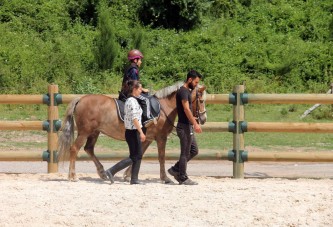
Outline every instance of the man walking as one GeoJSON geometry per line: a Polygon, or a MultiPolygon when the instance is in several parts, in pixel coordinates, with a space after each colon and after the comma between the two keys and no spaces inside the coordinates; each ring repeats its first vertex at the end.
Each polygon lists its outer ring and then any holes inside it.
{"type": "Polygon", "coordinates": [[[187,162],[198,154],[198,148],[194,134],[194,132],[199,133],[203,132],[192,113],[191,91],[198,85],[202,75],[194,70],[190,70],[187,75],[186,81],[182,87],[177,91],[176,97],[176,101],[178,116],[177,130],[177,134],[180,140],[180,147],[181,149],[179,161],[167,171],[179,182],[179,184],[190,185],[197,185],[197,183],[188,178],[186,170],[187,170],[187,162]]]}

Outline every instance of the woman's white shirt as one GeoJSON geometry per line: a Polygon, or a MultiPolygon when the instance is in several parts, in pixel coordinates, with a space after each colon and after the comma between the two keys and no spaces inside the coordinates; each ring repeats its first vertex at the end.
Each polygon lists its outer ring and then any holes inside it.
{"type": "Polygon", "coordinates": [[[136,129],[136,128],[133,123],[134,119],[138,119],[141,128],[142,126],[141,119],[142,113],[142,109],[137,100],[133,97],[129,97],[126,101],[125,103],[124,112],[125,113],[124,118],[125,128],[131,130],[136,129]]]}

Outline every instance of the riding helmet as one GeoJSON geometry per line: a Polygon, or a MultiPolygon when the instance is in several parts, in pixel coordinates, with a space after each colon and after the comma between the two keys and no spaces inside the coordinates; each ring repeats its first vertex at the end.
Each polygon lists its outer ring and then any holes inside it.
{"type": "Polygon", "coordinates": [[[143,54],[138,50],[136,49],[132,49],[134,50],[130,50],[128,53],[128,60],[131,60],[144,58],[143,54]]]}

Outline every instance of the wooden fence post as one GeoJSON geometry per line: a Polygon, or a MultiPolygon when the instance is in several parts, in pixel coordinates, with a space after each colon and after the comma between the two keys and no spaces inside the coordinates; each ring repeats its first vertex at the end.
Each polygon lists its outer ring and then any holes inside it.
{"type": "Polygon", "coordinates": [[[244,92],[244,85],[237,85],[236,87],[235,85],[233,92],[235,96],[236,94],[236,104],[233,105],[233,120],[235,124],[236,129],[234,133],[233,134],[233,150],[234,154],[233,169],[233,177],[236,178],[244,178],[244,162],[242,158],[242,154],[244,151],[244,134],[241,128],[241,124],[244,120],[244,107],[241,95],[242,96],[244,92]]]}
{"type": "MultiPolygon", "coordinates": [[[[333,94],[333,83],[331,83],[331,87],[330,88],[331,92],[329,93],[333,94]]],[[[331,113],[333,113],[333,104],[331,104],[331,113]]]]}
{"type": "Polygon", "coordinates": [[[58,93],[58,86],[52,84],[48,86],[48,90],[49,100],[50,102],[48,108],[48,119],[49,123],[48,140],[48,150],[49,154],[48,165],[48,173],[53,173],[58,172],[57,151],[58,137],[56,125],[58,121],[59,117],[58,107],[57,104],[56,100],[56,96],[58,93]]]}

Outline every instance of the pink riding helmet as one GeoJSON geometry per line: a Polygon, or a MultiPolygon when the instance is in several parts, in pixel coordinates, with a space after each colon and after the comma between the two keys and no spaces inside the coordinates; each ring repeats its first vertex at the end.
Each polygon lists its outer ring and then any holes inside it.
{"type": "Polygon", "coordinates": [[[128,53],[128,60],[131,60],[144,58],[143,54],[138,50],[136,49],[132,49],[134,50],[130,50],[128,53]]]}

